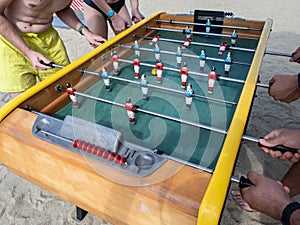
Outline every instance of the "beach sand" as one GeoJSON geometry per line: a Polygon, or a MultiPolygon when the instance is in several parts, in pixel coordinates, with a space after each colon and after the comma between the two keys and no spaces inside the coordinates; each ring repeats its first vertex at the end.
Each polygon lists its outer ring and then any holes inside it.
{"type": "MultiPolygon", "coordinates": [[[[300,6],[296,0],[281,0],[223,1],[218,0],[210,1],[188,0],[189,1],[160,0],[144,1],[140,0],[140,9],[146,17],[158,11],[165,11],[169,13],[188,13],[196,9],[231,11],[237,17],[259,20],[264,20],[271,17],[274,22],[272,32],[268,42],[267,50],[280,52],[291,53],[300,45],[300,32],[299,28],[300,20],[299,16],[300,6]]],[[[100,225],[108,223],[89,213],[84,220],[80,222],[76,221],[75,206],[30,183],[8,171],[2,164],[0,170],[0,225],[100,225]]],[[[265,88],[258,88],[256,93],[246,134],[256,137],[263,136],[273,129],[283,127],[299,127],[300,109],[299,101],[289,104],[276,102],[269,96],[265,88]]],[[[276,179],[281,179],[291,164],[270,158],[259,149],[257,145],[243,140],[241,147],[234,174],[236,176],[246,175],[249,170],[255,171],[276,179]]],[[[227,225],[244,224],[251,225],[264,224],[273,225],[281,223],[259,213],[249,213],[242,210],[237,206],[229,193],[220,224],[227,225]]],[[[300,65],[288,62],[287,57],[265,55],[260,73],[261,81],[266,83],[275,74],[295,74],[299,72],[300,65]]],[[[72,30],[58,28],[59,32],[66,45],[70,57],[72,61],[92,50],[84,37],[72,30]]],[[[0,106],[9,100],[8,95],[2,94],[0,106]]],[[[233,189],[238,187],[233,183],[230,188],[233,189]]]]}

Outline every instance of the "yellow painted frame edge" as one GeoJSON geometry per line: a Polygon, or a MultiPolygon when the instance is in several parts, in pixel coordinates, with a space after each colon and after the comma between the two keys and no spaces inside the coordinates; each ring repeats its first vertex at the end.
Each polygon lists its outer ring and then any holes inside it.
{"type": "Polygon", "coordinates": [[[136,24],[117,35],[106,42],[97,48],[79,58],[64,68],[60,70],[51,76],[27,90],[23,93],[13,99],[0,108],[0,122],[16,108],[22,103],[59,79],[75,69],[90,59],[108,48],[120,40],[128,35],[133,31],[149,22],[154,18],[159,16],[160,14],[167,13],[162,11],[153,14],[145,19],[136,24]]]}
{"type": "Polygon", "coordinates": [[[255,55],[246,80],[231,124],[218,161],[214,172],[204,196],[198,212],[198,216],[197,225],[215,225],[219,223],[220,218],[226,198],[230,182],[238,152],[241,140],[245,127],[252,102],[252,98],[255,92],[258,76],[261,66],[267,43],[273,22],[272,19],[266,19],[264,26],[255,55]]]}

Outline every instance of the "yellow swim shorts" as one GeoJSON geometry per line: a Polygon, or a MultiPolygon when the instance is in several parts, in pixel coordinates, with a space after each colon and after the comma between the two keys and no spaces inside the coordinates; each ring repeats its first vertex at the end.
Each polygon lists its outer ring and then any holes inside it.
{"type": "MultiPolygon", "coordinates": [[[[32,65],[28,58],[26,57],[9,42],[0,35],[0,60],[1,64],[0,69],[0,92],[22,92],[35,85],[37,80],[41,81],[53,74],[60,69],[56,68],[45,70],[35,70],[32,65]]],[[[52,62],[61,65],[65,66],[70,63],[69,59],[67,55],[66,49],[57,31],[53,27],[49,27],[46,31],[38,34],[30,33],[20,33],[20,35],[32,50],[39,52],[52,62]]]]}

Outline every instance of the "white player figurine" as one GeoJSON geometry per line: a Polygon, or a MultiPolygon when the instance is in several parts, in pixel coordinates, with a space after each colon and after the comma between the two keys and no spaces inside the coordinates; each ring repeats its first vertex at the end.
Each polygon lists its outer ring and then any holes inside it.
{"type": "Polygon", "coordinates": [[[155,46],[154,50],[153,50],[155,55],[155,59],[156,61],[160,60],[160,49],[158,43],[156,43],[155,46]]]}
{"type": "Polygon", "coordinates": [[[181,68],[182,58],[182,51],[180,46],[177,47],[176,56],[177,68],[181,68]]]}
{"type": "Polygon", "coordinates": [[[207,58],[206,53],[206,52],[203,48],[201,51],[201,53],[199,57],[200,61],[199,65],[200,63],[200,71],[203,72],[205,67],[206,61],[206,56],[207,58]]]}
{"type": "Polygon", "coordinates": [[[231,42],[232,46],[235,46],[237,38],[238,38],[238,35],[234,29],[233,32],[231,35],[231,42]]]}
{"type": "Polygon", "coordinates": [[[135,116],[134,112],[135,110],[135,106],[132,102],[131,104],[131,98],[127,98],[126,101],[126,105],[125,103],[124,107],[127,111],[127,112],[129,119],[130,123],[135,124],[136,120],[135,122],[135,116]]]}
{"type": "Polygon", "coordinates": [[[189,70],[188,72],[187,64],[188,63],[184,62],[183,66],[180,70],[181,78],[181,87],[184,88],[186,87],[186,85],[188,74],[189,70]]]}
{"type": "Polygon", "coordinates": [[[140,48],[137,40],[135,40],[133,48],[135,52],[135,56],[136,54],[139,58],[140,56],[140,49],[139,51],[140,48]]]}
{"type": "Polygon", "coordinates": [[[231,54],[232,53],[228,52],[227,56],[224,61],[225,63],[224,69],[225,71],[225,75],[228,75],[231,67],[232,61],[231,54]]]}
{"type": "Polygon", "coordinates": [[[158,60],[156,63],[156,69],[157,79],[157,83],[161,83],[162,79],[163,65],[161,61],[162,60],[158,60]]]}
{"type": "Polygon", "coordinates": [[[101,77],[103,80],[106,90],[107,91],[111,91],[110,82],[108,75],[108,73],[106,69],[106,67],[102,67],[101,77]]]}
{"type": "Polygon", "coordinates": [[[113,51],[112,54],[112,59],[114,71],[114,74],[117,75],[119,74],[119,62],[118,57],[116,51],[113,51]]]}
{"type": "Polygon", "coordinates": [[[74,89],[70,83],[67,83],[66,86],[67,87],[66,91],[68,94],[73,103],[73,106],[78,107],[79,107],[79,103],[78,102],[75,94],[76,90],[75,87],[74,89]]]}
{"type": "Polygon", "coordinates": [[[138,79],[139,77],[140,63],[139,57],[136,55],[134,61],[133,59],[134,71],[135,75],[135,79],[138,79]]]}
{"type": "Polygon", "coordinates": [[[206,32],[209,33],[211,28],[211,24],[210,19],[207,19],[207,21],[205,25],[206,29],[206,32]]]}
{"type": "Polygon", "coordinates": [[[214,67],[213,66],[211,70],[208,74],[208,93],[211,94],[213,93],[214,85],[215,85],[215,81],[216,81],[218,77],[216,72],[216,68],[214,67]]]}
{"type": "Polygon", "coordinates": [[[152,40],[149,44],[149,45],[153,45],[153,44],[157,43],[160,37],[160,35],[155,35],[152,40]]]}
{"type": "Polygon", "coordinates": [[[148,100],[149,99],[148,92],[148,83],[150,83],[146,80],[146,76],[143,74],[141,77],[140,86],[142,90],[143,98],[144,100],[148,100]]]}
{"type": "Polygon", "coordinates": [[[187,110],[191,110],[192,101],[194,94],[194,92],[192,88],[192,85],[189,83],[186,88],[185,92],[186,98],[185,97],[186,104],[186,108],[187,110]]]}

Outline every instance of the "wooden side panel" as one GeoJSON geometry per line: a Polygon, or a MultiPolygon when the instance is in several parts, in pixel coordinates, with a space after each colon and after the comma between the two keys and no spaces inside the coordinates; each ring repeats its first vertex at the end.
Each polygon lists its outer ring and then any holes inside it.
{"type": "MultiPolygon", "coordinates": [[[[111,181],[102,176],[93,169],[97,165],[97,171],[109,171],[116,176],[120,176],[123,179],[138,179],[132,176],[111,168],[95,161],[88,161],[80,155],[34,137],[31,133],[31,128],[36,117],[36,115],[25,110],[17,109],[0,124],[1,160],[11,171],[62,198],[114,224],[178,224],[182,225],[195,224],[197,220],[197,212],[207,186],[211,177],[211,174],[186,166],[179,165],[181,169],[171,177],[158,183],[144,186],[128,186],[111,181]]],[[[144,180],[162,176],[160,175],[168,172],[171,167],[178,166],[178,163],[168,160],[163,167],[144,180]]],[[[139,183],[143,184],[143,179],[139,179],[139,183]]]]}

